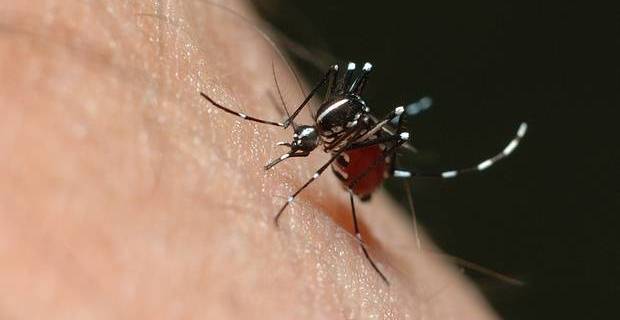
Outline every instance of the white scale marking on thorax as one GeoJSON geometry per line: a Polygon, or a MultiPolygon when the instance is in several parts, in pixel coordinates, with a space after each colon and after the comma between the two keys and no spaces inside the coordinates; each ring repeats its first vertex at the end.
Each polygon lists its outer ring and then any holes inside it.
{"type": "Polygon", "coordinates": [[[336,102],[331,105],[317,117],[317,122],[319,122],[328,114],[337,108],[341,106],[349,101],[349,99],[343,99],[336,102]]]}

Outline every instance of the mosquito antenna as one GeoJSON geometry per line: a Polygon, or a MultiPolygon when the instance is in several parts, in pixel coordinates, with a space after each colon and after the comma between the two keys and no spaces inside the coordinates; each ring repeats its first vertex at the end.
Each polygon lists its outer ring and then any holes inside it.
{"type": "Polygon", "coordinates": [[[279,40],[280,44],[284,46],[289,53],[303,61],[318,71],[321,72],[334,61],[340,60],[328,51],[326,47],[324,39],[318,38],[321,43],[320,45],[309,46],[306,44],[302,45],[297,41],[288,36],[283,32],[277,29],[269,30],[279,40]]]}
{"type": "MultiPolygon", "coordinates": [[[[271,64],[272,68],[272,72],[278,95],[280,99],[280,101],[286,113],[287,118],[290,118],[290,114],[283,97],[279,84],[275,70],[275,65],[273,60],[272,58],[271,64]]],[[[297,130],[297,127],[294,121],[291,121],[291,125],[292,125],[294,130],[297,130]]]]}
{"type": "MultiPolygon", "coordinates": [[[[277,54],[280,59],[286,64],[289,71],[293,74],[296,81],[303,95],[305,94],[302,83],[299,77],[288,60],[272,39],[266,32],[262,30],[251,21],[247,18],[230,8],[220,4],[211,1],[203,0],[202,2],[209,5],[219,8],[235,16],[255,30],[273,49],[277,54]]],[[[288,113],[288,110],[285,111],[288,113]]]]}
{"type": "Polygon", "coordinates": [[[325,66],[329,65],[333,61],[338,60],[326,51],[314,48],[309,49],[288,37],[281,32],[276,30],[276,34],[283,44],[288,48],[291,53],[300,59],[306,62],[310,65],[317,70],[321,71],[325,69],[325,66]]]}

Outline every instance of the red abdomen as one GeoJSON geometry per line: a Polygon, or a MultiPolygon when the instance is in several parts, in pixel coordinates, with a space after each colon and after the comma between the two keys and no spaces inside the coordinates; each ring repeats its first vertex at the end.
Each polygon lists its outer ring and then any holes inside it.
{"type": "Polygon", "coordinates": [[[337,177],[341,180],[346,187],[352,190],[354,194],[362,198],[368,197],[374,190],[380,186],[385,178],[385,174],[387,167],[387,162],[390,161],[382,156],[383,151],[379,145],[375,145],[361,149],[357,149],[344,152],[337,161],[333,163],[332,168],[337,177]]]}

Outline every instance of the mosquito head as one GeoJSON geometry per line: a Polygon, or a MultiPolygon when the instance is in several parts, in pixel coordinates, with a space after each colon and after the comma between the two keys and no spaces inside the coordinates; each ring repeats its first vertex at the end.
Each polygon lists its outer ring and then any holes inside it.
{"type": "Polygon", "coordinates": [[[318,146],[320,142],[319,135],[315,127],[313,126],[302,125],[295,128],[292,143],[282,142],[277,143],[277,145],[282,146],[289,147],[290,151],[277,158],[270,161],[265,167],[267,171],[282,161],[291,157],[307,156],[311,152],[318,146]]]}
{"type": "Polygon", "coordinates": [[[291,146],[292,151],[296,151],[309,152],[313,151],[318,145],[320,141],[318,132],[314,126],[301,125],[297,127],[293,136],[293,140],[291,146]]]}

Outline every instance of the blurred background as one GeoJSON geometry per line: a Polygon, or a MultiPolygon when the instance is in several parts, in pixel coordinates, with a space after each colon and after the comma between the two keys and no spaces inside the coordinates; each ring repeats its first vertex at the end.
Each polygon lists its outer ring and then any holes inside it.
{"type": "MultiPolygon", "coordinates": [[[[284,47],[306,58],[296,59],[311,83],[318,81],[328,64],[350,61],[374,63],[375,68],[364,96],[375,114],[382,115],[398,105],[407,104],[427,95],[434,99],[434,107],[409,122],[416,146],[424,152],[418,156],[408,155],[403,157],[408,167],[426,170],[446,169],[472,165],[502,149],[523,120],[531,128],[521,146],[511,158],[482,173],[453,180],[418,179],[413,191],[418,219],[441,248],[451,254],[513,276],[525,282],[525,286],[517,287],[467,271],[502,317],[509,319],[598,319],[617,318],[614,306],[620,296],[620,283],[616,277],[620,255],[617,231],[620,198],[617,137],[620,79],[618,52],[620,33],[618,11],[592,5],[482,1],[471,2],[322,0],[308,1],[255,0],[254,4],[265,18],[297,45],[290,43],[284,47]]],[[[387,186],[397,199],[405,200],[401,185],[391,183],[387,186]]]]}

